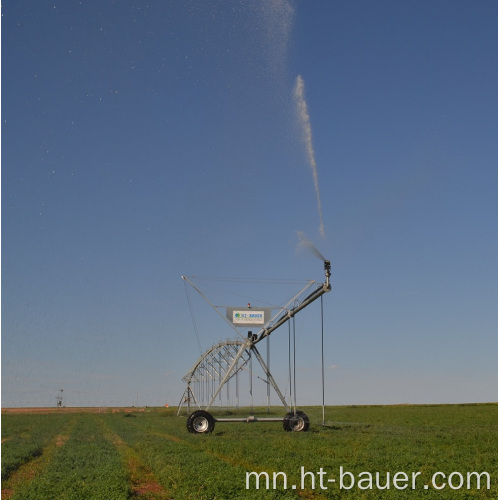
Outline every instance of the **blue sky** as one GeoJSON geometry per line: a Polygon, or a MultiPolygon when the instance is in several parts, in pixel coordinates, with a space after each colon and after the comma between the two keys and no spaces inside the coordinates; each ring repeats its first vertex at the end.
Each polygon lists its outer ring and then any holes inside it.
{"type": "MultiPolygon", "coordinates": [[[[4,406],[54,405],[60,388],[66,405],[177,405],[184,389],[181,379],[200,354],[182,276],[323,280],[322,263],[309,252],[297,252],[297,231],[302,231],[332,263],[333,291],[324,297],[326,398],[328,404],[449,403],[497,401],[497,2],[456,0],[319,2],[274,0],[220,1],[16,1],[2,5],[2,400],[4,406]],[[304,81],[325,231],[321,236],[316,192],[292,93],[298,74],[304,81]]],[[[319,304],[313,304],[297,321],[299,404],[321,403],[319,304]]],[[[203,349],[235,333],[194,294],[192,304],[203,349]]],[[[277,330],[271,340],[273,373],[286,386],[288,332],[277,330]]],[[[268,287],[232,281],[233,303],[268,296],[268,287]]],[[[298,288],[274,291],[276,300],[287,299],[298,288]]]]}

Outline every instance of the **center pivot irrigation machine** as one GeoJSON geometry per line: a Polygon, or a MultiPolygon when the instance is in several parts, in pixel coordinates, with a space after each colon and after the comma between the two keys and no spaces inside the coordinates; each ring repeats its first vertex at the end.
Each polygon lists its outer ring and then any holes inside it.
{"type": "MultiPolygon", "coordinates": [[[[187,404],[188,411],[187,426],[188,431],[195,434],[212,433],[216,422],[282,422],[284,430],[298,432],[307,431],[309,427],[309,418],[305,413],[296,409],[296,401],[291,408],[269,370],[269,349],[267,365],[257,348],[257,344],[270,336],[273,332],[293,318],[300,311],[331,290],[330,278],[331,274],[331,262],[324,259],[325,282],[318,285],[315,290],[302,299],[298,299],[311,286],[317,282],[312,281],[289,301],[272,319],[271,308],[252,308],[249,303],[247,308],[226,308],[226,316],[222,315],[200,290],[187,277],[182,276],[183,280],[191,285],[230,326],[239,334],[240,339],[223,341],[209,348],[197,361],[183,378],[187,385],[179,405],[178,416],[183,403],[187,404]],[[238,375],[244,369],[252,370],[252,358],[256,359],[264,371],[267,378],[268,400],[271,386],[287,410],[285,418],[265,418],[250,416],[243,418],[216,418],[209,411],[224,387],[233,378],[236,383],[236,395],[238,399],[238,375]],[[249,331],[247,337],[242,336],[237,327],[259,326],[260,331],[255,334],[249,331]],[[207,402],[205,409],[201,408],[200,402],[207,402]],[[190,413],[192,404],[199,408],[190,413]]],[[[323,409],[324,407],[324,389],[323,391],[323,409]]],[[[290,393],[292,383],[290,378],[290,393]]]]}

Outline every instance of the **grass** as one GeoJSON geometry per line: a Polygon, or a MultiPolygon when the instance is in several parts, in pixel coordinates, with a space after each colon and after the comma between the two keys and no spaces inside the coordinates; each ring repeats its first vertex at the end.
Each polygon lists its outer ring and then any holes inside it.
{"type": "MultiPolygon", "coordinates": [[[[6,415],[2,417],[2,437],[6,439],[2,447],[2,475],[6,464],[2,497],[43,500],[57,498],[119,499],[124,498],[222,499],[235,498],[419,498],[498,498],[497,458],[497,404],[455,405],[329,407],[326,411],[326,426],[322,426],[321,407],[303,408],[312,420],[309,433],[285,433],[280,423],[217,423],[211,435],[194,435],[187,432],[184,417],[176,417],[173,409],[154,409],[133,413],[80,413],[45,415],[6,415]],[[485,475],[480,489],[472,482],[473,489],[445,487],[437,491],[431,482],[433,473],[453,474],[452,485],[457,486],[460,478],[473,471],[490,473],[490,489],[486,488],[485,475]],[[276,491],[262,490],[265,475],[261,477],[261,490],[245,489],[246,472],[267,472],[272,481],[273,473],[282,472],[287,476],[287,490],[283,488],[283,476],[278,478],[276,491]],[[391,481],[388,489],[376,489],[375,476],[379,473],[381,486],[386,483],[386,473],[392,478],[396,472],[405,472],[410,478],[407,489],[398,490],[391,481]],[[341,467],[352,474],[355,482],[352,488],[339,490],[339,472],[341,467]],[[39,460],[33,476],[22,475],[23,469],[39,460]],[[314,474],[314,489],[311,476],[307,474],[301,490],[301,468],[314,474]],[[325,473],[324,490],[320,488],[318,472],[322,469],[325,473]],[[415,478],[416,490],[411,489],[411,473],[419,474],[415,478]],[[369,472],[373,478],[372,489],[359,489],[368,485],[369,472]],[[327,483],[327,478],[336,478],[336,483],[327,483]]],[[[268,416],[265,408],[254,410],[255,415],[268,416]]],[[[232,410],[232,415],[249,415],[245,410],[232,410]]],[[[272,415],[283,416],[283,409],[273,409],[272,415]]],[[[214,415],[223,417],[226,412],[220,410],[214,415]]],[[[349,486],[350,478],[346,475],[344,484],[349,486]]],[[[438,486],[445,481],[439,476],[438,486]]]]}
{"type": "Polygon", "coordinates": [[[2,446],[1,479],[4,480],[23,464],[41,455],[45,446],[53,439],[60,429],[68,421],[67,416],[61,415],[6,415],[2,417],[2,446]]]}

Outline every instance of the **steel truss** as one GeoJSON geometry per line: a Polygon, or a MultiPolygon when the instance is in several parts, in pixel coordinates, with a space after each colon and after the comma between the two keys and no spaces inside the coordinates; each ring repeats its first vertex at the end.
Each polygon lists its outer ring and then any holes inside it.
{"type": "Polygon", "coordinates": [[[193,404],[200,409],[206,403],[205,411],[209,409],[215,402],[218,396],[220,401],[223,387],[226,386],[229,394],[228,382],[232,379],[236,379],[236,397],[239,401],[239,390],[238,377],[240,372],[251,364],[252,355],[259,362],[267,378],[266,382],[273,388],[285,407],[289,409],[286,400],[262,356],[251,339],[243,340],[227,340],[214,345],[205,352],[182,379],[187,385],[179,404],[177,415],[179,415],[183,405],[186,405],[189,412],[193,404]]]}
{"type": "MultiPolygon", "coordinates": [[[[270,322],[256,334],[250,334],[246,339],[230,324],[242,338],[234,340],[227,340],[214,345],[205,352],[182,379],[187,385],[180,402],[177,415],[185,403],[190,411],[193,404],[199,408],[188,416],[187,426],[189,431],[195,433],[203,433],[212,432],[216,422],[227,422],[242,421],[246,422],[263,421],[283,421],[284,430],[295,431],[303,431],[309,428],[309,420],[305,414],[295,409],[291,410],[263,358],[257,349],[256,344],[268,337],[278,328],[291,319],[299,312],[324,294],[331,290],[330,278],[331,270],[330,262],[325,260],[324,265],[326,280],[300,302],[295,301],[293,306],[289,309],[290,301],[285,310],[270,322]],[[285,419],[248,417],[244,419],[226,418],[214,418],[208,411],[221,393],[223,387],[232,379],[236,378],[236,390],[238,399],[238,375],[242,370],[251,365],[252,355],[256,358],[263,369],[268,383],[274,390],[287,410],[285,419]],[[205,410],[201,409],[200,403],[206,404],[205,410]]],[[[183,276],[186,281],[216,310],[216,309],[196,286],[183,276]]]]}

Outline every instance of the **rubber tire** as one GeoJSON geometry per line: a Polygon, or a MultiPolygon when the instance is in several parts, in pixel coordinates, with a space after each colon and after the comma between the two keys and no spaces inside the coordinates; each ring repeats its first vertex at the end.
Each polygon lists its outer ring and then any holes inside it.
{"type": "Polygon", "coordinates": [[[199,434],[204,434],[213,432],[215,425],[215,420],[213,416],[208,412],[203,410],[197,410],[189,415],[187,421],[187,429],[190,433],[199,434]]]}
{"type": "Polygon", "coordinates": [[[304,432],[308,431],[310,424],[308,416],[302,411],[297,411],[296,413],[290,412],[286,414],[283,420],[283,429],[288,432],[304,432]]]}

